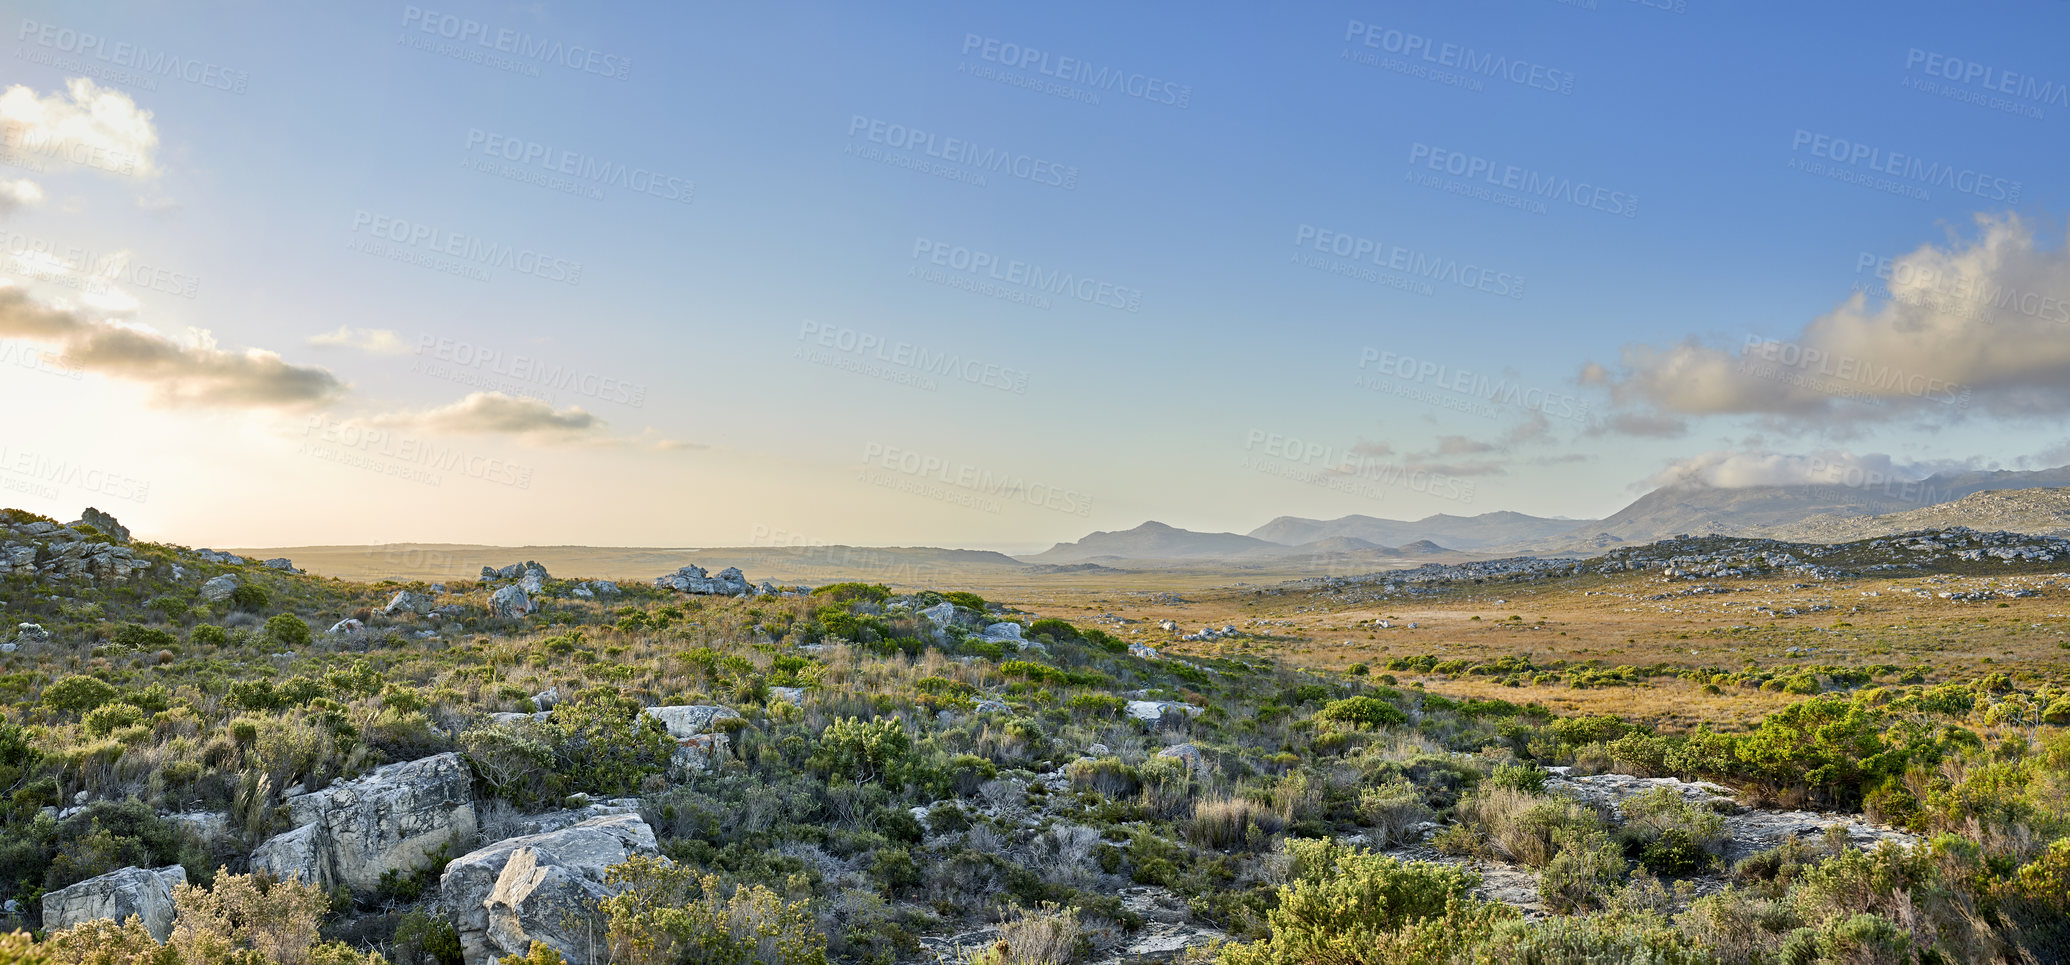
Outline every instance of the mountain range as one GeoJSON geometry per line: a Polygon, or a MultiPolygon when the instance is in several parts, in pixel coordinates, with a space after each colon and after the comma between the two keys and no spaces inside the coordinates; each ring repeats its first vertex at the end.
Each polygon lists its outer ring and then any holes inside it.
{"type": "Polygon", "coordinates": [[[1318,558],[1424,561],[1480,556],[1584,554],[1686,534],[1714,534],[1812,540],[1842,540],[1914,529],[1960,525],[2044,533],[2070,524],[2070,466],[2034,471],[1997,470],[1944,472],[1921,480],[1872,485],[1780,485],[1735,487],[1683,484],[1662,487],[1642,495],[1614,515],[1598,520],[1551,518],[1504,511],[1467,516],[1440,514],[1409,522],[1354,514],[1330,520],[1280,516],[1246,534],[1196,532],[1153,521],[1128,530],[1095,532],[1025,559],[1047,563],[1141,560],[1254,561],[1318,558]]]}

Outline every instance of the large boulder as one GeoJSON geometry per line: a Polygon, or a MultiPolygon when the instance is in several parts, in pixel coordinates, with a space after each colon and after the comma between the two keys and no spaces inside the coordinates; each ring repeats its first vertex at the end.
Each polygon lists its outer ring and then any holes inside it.
{"type": "Polygon", "coordinates": [[[521,617],[534,611],[533,605],[522,588],[515,585],[500,588],[490,597],[489,608],[491,615],[499,617],[521,617]]]}
{"type": "Polygon", "coordinates": [[[528,561],[520,578],[519,587],[529,594],[538,594],[544,591],[545,581],[550,578],[544,567],[536,563],[528,561]]]}
{"type": "Polygon", "coordinates": [[[187,883],[185,870],[179,864],[156,869],[127,867],[45,894],[42,899],[43,921],[47,929],[55,930],[98,919],[111,919],[120,923],[131,916],[139,917],[147,931],[162,942],[171,934],[175,913],[171,892],[176,885],[187,883]]]}
{"type": "Polygon", "coordinates": [[[636,814],[617,814],[589,819],[564,829],[505,840],[457,858],[447,866],[440,883],[440,904],[457,929],[466,965],[484,965],[503,955],[524,955],[534,940],[552,947],[572,965],[591,965],[602,960],[604,926],[595,903],[610,893],[603,880],[608,869],[637,855],[659,856],[654,831],[636,814]]]}
{"type": "Polygon", "coordinates": [[[289,817],[297,829],[263,843],[253,856],[253,867],[266,867],[281,877],[298,876],[327,888],[341,884],[358,891],[374,890],[387,870],[406,875],[419,871],[440,848],[464,846],[472,841],[478,826],[471,798],[472,773],[457,753],[446,753],[423,759],[384,766],[364,777],[288,798],[289,817]]]}
{"type": "Polygon", "coordinates": [[[223,574],[210,579],[203,583],[199,591],[201,599],[208,602],[217,602],[228,598],[242,584],[236,576],[229,574],[223,574]]]}
{"type": "Polygon", "coordinates": [[[680,741],[711,732],[720,720],[740,719],[742,715],[730,708],[718,705],[677,705],[648,707],[643,710],[646,714],[659,720],[664,724],[670,735],[680,741]]]}
{"type": "Polygon", "coordinates": [[[429,611],[434,602],[432,596],[405,589],[397,592],[383,609],[385,615],[393,616],[403,612],[409,612],[421,615],[429,611]]]}

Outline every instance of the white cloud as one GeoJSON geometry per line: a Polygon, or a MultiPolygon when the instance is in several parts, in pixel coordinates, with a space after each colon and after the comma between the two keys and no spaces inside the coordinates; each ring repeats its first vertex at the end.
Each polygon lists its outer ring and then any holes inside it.
{"type": "Polygon", "coordinates": [[[1669,346],[1627,345],[1616,369],[1590,362],[1581,372],[1583,382],[1608,386],[1617,402],[1660,418],[1678,415],[1750,414],[1774,416],[1800,428],[1907,419],[1936,423],[1956,422],[1971,408],[2008,418],[2070,414],[2070,249],[2042,250],[2032,229],[2015,215],[1976,215],[1976,235],[1921,248],[1889,262],[1886,300],[1856,293],[1788,338],[1741,338],[1737,344],[1708,344],[1693,336],[1669,346]]]}
{"type": "Polygon", "coordinates": [[[1866,479],[1900,483],[1921,480],[1937,472],[1966,466],[1943,461],[1921,462],[1902,462],[1887,454],[1828,450],[1792,454],[1765,450],[1726,451],[1711,451],[1680,460],[1646,480],[1646,488],[1682,485],[1697,485],[1718,488],[1793,485],[1860,485],[1866,479]]]}
{"type": "Polygon", "coordinates": [[[68,79],[65,92],[41,96],[27,86],[15,85],[0,93],[0,149],[28,164],[96,169],[118,174],[147,177],[157,173],[154,156],[159,141],[151,111],[141,110],[126,93],[100,87],[87,78],[68,79]]]}
{"type": "Polygon", "coordinates": [[[39,184],[27,179],[16,179],[12,180],[0,180],[0,215],[10,214],[19,208],[40,203],[44,198],[44,194],[39,184]]]}
{"type": "Polygon", "coordinates": [[[325,368],[290,364],[275,353],[254,348],[236,352],[220,349],[206,330],[189,329],[184,338],[171,338],[146,326],[87,318],[74,311],[37,303],[16,287],[0,287],[0,337],[17,337],[57,346],[67,366],[153,387],[154,401],[163,406],[271,407],[315,404],[343,394],[349,387],[325,368]]]}
{"type": "Polygon", "coordinates": [[[662,452],[703,447],[663,437],[650,427],[634,438],[612,436],[605,421],[575,405],[561,410],[541,400],[513,397],[500,392],[476,392],[448,405],[427,410],[389,413],[371,420],[378,425],[407,427],[427,432],[461,435],[510,435],[535,444],[558,446],[574,445],[648,448],[662,452]]]}
{"type": "Polygon", "coordinates": [[[308,344],[324,347],[340,347],[349,348],[376,355],[402,355],[410,353],[410,346],[396,331],[384,329],[360,329],[347,326],[341,326],[334,331],[311,336],[307,340],[308,344]]]}

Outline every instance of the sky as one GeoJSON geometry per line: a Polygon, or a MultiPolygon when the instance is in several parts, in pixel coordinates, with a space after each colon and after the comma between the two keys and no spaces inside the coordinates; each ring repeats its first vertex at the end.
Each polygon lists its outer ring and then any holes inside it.
{"type": "Polygon", "coordinates": [[[199,546],[447,542],[680,546],[846,544],[1032,549],[1146,521],[1243,533],[1277,516],[1606,515],[1659,485],[1889,484],[1952,468],[2038,468],[2070,463],[2070,258],[2063,247],[2070,71],[2053,53],[2070,28],[2066,3],[1816,5],[1670,0],[1140,5],[701,3],[188,4],[13,1],[0,14],[0,503],[68,519],[94,504],[145,537],[199,546]]]}

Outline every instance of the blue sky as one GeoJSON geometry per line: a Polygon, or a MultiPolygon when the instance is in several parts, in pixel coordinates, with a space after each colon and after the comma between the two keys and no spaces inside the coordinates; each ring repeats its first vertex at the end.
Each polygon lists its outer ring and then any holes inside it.
{"type": "MultiPolygon", "coordinates": [[[[418,540],[709,545],[797,541],[1030,547],[1155,518],[1191,528],[1246,530],[1278,515],[1607,514],[1664,478],[1726,484],[2061,462],[2065,325],[2046,304],[1987,320],[1907,303],[1830,317],[1863,281],[1863,255],[1948,265],[1948,277],[2053,297],[2061,269],[2070,71],[2050,54],[2070,23],[2063,3],[1801,9],[1797,4],[1542,2],[1074,7],[713,3],[654,9],[567,4],[311,5],[9,4],[5,83],[62,107],[81,76],[147,114],[151,142],[123,141],[149,168],[117,173],[51,147],[49,164],[0,168],[39,194],[4,216],[11,247],[127,254],[127,296],[82,301],[81,258],[0,272],[36,303],[93,326],[213,336],[211,352],[273,351],[295,372],[232,398],[175,398],[168,371],[93,359],[0,374],[0,403],[17,412],[0,462],[8,502],[65,516],[101,493],[60,466],[150,483],[113,509],[140,530],[199,544],[418,540]],[[1744,375],[1749,335],[1847,360],[1744,375]],[[1063,278],[1083,298],[996,281],[994,274],[1063,278]],[[178,59],[174,72],[142,76],[124,44],[178,59]],[[2007,347],[1989,358],[1948,351],[1981,340],[2007,347]]],[[[61,356],[65,337],[17,323],[6,334],[61,356]]]]}

